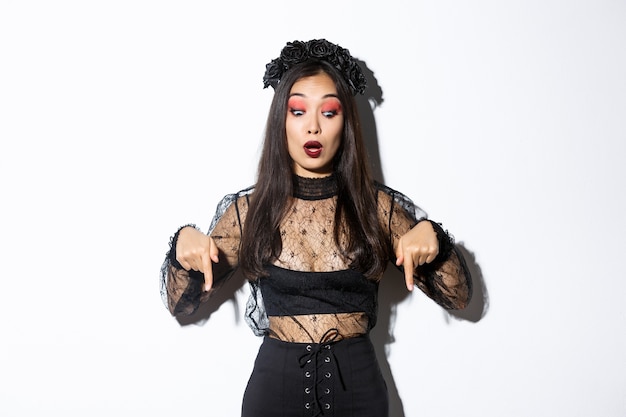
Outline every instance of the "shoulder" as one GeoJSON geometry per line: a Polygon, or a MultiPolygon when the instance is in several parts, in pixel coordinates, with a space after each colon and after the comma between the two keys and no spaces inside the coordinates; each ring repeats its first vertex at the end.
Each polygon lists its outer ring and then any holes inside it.
{"type": "Polygon", "coordinates": [[[416,220],[427,218],[427,213],[419,207],[405,194],[386,185],[376,181],[375,180],[374,185],[377,192],[377,200],[379,208],[382,208],[386,211],[390,212],[402,209],[411,217],[416,220]]]}
{"type": "Polygon", "coordinates": [[[253,185],[236,192],[225,195],[218,203],[215,212],[213,219],[209,228],[209,233],[214,229],[218,221],[225,218],[235,218],[239,221],[241,221],[241,217],[243,213],[247,212],[248,202],[249,197],[254,190],[255,186],[253,185]]]}
{"type": "Polygon", "coordinates": [[[225,209],[230,206],[236,202],[240,203],[241,202],[247,202],[248,198],[256,186],[252,185],[236,192],[228,194],[223,197],[218,204],[218,212],[220,208],[225,209]]]}

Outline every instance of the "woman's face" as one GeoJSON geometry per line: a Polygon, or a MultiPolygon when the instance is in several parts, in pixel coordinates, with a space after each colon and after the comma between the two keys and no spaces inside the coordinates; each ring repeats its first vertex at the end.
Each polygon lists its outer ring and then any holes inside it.
{"type": "Polygon", "coordinates": [[[291,88],[287,107],[286,130],[289,154],[293,161],[293,170],[296,175],[307,177],[323,177],[332,174],[332,161],[340,146],[344,120],[341,104],[337,96],[337,91],[333,81],[325,72],[320,74],[299,79],[291,88]]]}

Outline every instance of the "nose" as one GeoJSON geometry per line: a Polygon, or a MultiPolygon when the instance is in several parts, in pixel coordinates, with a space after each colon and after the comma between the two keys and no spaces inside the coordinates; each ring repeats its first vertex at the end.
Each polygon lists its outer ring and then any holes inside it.
{"type": "Polygon", "coordinates": [[[308,134],[318,135],[321,131],[320,125],[318,119],[315,117],[311,117],[309,121],[309,125],[307,131],[308,134]]]}

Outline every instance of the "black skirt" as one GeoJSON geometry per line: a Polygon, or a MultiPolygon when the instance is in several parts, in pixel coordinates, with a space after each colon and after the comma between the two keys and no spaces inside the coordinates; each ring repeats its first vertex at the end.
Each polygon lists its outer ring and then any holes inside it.
{"type": "Polygon", "coordinates": [[[242,408],[242,417],[388,417],[388,397],[386,385],[381,373],[373,346],[368,335],[331,343],[317,344],[289,343],[266,337],[260,347],[244,396],[242,408]]]}

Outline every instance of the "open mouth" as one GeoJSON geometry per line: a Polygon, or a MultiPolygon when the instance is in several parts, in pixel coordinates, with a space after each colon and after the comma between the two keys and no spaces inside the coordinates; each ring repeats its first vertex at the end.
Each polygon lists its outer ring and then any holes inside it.
{"type": "Polygon", "coordinates": [[[317,141],[309,141],[305,143],[304,148],[304,152],[310,157],[315,158],[319,157],[321,153],[323,148],[321,143],[317,141]]]}

